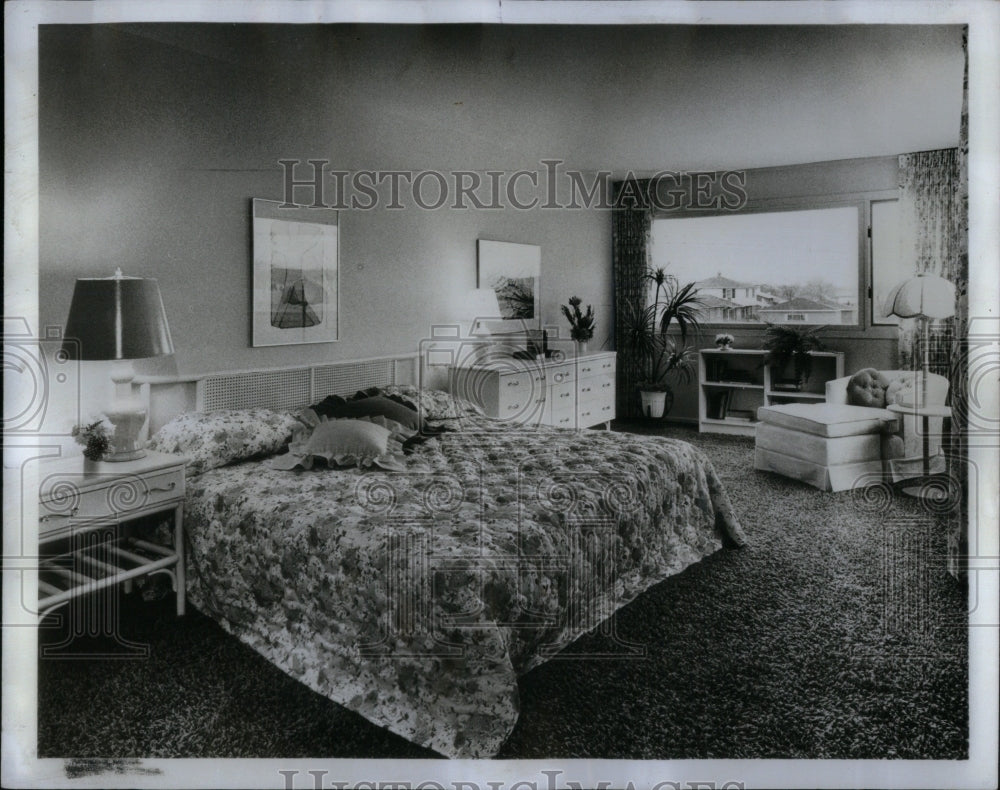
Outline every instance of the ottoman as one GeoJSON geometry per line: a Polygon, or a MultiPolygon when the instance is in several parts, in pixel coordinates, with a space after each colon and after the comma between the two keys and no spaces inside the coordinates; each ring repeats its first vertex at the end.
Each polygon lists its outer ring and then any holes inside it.
{"type": "Polygon", "coordinates": [[[817,404],[794,403],[758,408],[755,444],[755,469],[773,472],[802,481],[824,491],[840,491],[870,484],[883,476],[885,460],[888,456],[887,443],[896,426],[896,416],[886,409],[827,403],[817,404]]]}

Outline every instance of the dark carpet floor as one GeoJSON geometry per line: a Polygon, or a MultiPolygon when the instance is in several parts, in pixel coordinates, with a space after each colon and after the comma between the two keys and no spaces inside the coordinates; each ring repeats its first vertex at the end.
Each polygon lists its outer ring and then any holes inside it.
{"type": "MultiPolygon", "coordinates": [[[[650,759],[719,758],[961,759],[968,756],[968,659],[965,590],[944,572],[944,538],[940,517],[924,512],[917,501],[875,490],[831,494],[752,468],[753,439],[700,435],[682,427],[652,429],[694,442],[711,458],[730,494],[751,544],[741,550],[725,549],[656,586],[552,660],[520,679],[521,719],[498,756],[505,759],[555,757],[650,759]],[[642,646],[638,658],[628,644],[642,646]]],[[[39,659],[38,755],[44,756],[107,757],[432,757],[437,756],[379,728],[294,681],[193,609],[184,619],[174,618],[171,598],[147,603],[134,596],[121,596],[121,633],[126,640],[151,646],[146,660],[125,659],[131,648],[107,637],[70,634],[66,627],[43,628],[39,641],[56,655],[39,659]]],[[[621,430],[652,430],[638,424],[619,424],[621,430]]]]}

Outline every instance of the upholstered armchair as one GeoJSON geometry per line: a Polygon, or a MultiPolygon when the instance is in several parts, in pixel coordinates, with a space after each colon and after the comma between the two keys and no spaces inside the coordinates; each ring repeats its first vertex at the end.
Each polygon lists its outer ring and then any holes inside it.
{"type": "MultiPolygon", "coordinates": [[[[923,373],[911,371],[875,371],[871,369],[826,382],[826,403],[812,404],[798,403],[760,407],[756,430],[755,468],[774,472],[803,481],[823,490],[838,491],[869,485],[883,479],[888,471],[891,481],[921,474],[923,469],[923,421],[910,414],[899,414],[886,408],[889,404],[910,405],[922,397],[923,373]]],[[[942,419],[938,417],[929,421],[931,471],[943,471],[943,460],[939,458],[942,419]]],[[[926,404],[943,405],[948,393],[948,380],[943,376],[928,374],[926,404]]]]}

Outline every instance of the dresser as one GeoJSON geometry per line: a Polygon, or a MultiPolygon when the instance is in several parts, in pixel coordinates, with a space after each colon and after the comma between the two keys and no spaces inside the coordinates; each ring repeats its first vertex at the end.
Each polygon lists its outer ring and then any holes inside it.
{"type": "Polygon", "coordinates": [[[566,428],[586,428],[605,423],[606,428],[615,417],[615,390],[616,356],[614,352],[600,352],[574,357],[555,357],[542,360],[502,359],[491,358],[488,362],[452,368],[450,374],[452,392],[481,406],[488,416],[524,425],[547,425],[566,428]]]}

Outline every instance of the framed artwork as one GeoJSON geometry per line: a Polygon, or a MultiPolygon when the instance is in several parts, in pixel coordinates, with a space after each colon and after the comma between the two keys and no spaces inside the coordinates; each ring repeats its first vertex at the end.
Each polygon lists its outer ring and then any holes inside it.
{"type": "Polygon", "coordinates": [[[338,212],[332,209],[297,206],[283,209],[280,201],[252,199],[253,290],[252,347],[294,344],[332,342],[339,339],[339,235],[338,212]]]}
{"type": "Polygon", "coordinates": [[[540,326],[541,317],[540,296],[540,275],[541,247],[536,245],[503,242],[479,239],[478,244],[478,288],[491,288],[495,291],[502,318],[506,321],[515,322],[522,328],[532,325],[540,326]]]}

